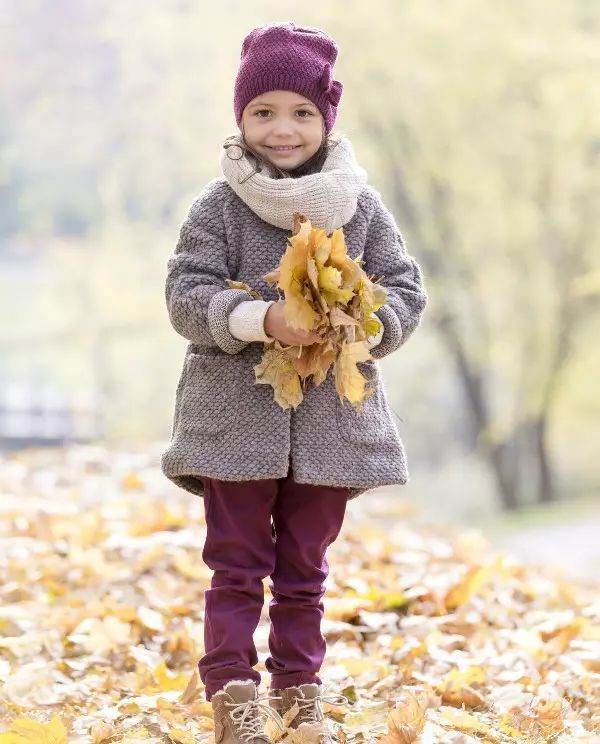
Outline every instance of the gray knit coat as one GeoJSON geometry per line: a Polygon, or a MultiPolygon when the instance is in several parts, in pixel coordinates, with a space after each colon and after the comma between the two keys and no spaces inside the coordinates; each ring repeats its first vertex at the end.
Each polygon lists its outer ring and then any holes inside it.
{"type": "Polygon", "coordinates": [[[169,317],[174,329],[189,342],[177,387],[170,444],[161,456],[161,468],[166,477],[191,493],[204,497],[202,476],[226,480],[248,480],[286,477],[290,464],[296,482],[347,487],[349,500],[374,487],[406,483],[409,477],[405,451],[387,400],[378,360],[400,349],[419,325],[427,300],[421,269],[406,250],[405,241],[378,191],[368,184],[361,190],[355,215],[342,227],[350,258],[363,253],[363,268],[387,289],[387,303],[375,312],[385,328],[380,343],[370,350],[374,359],[359,364],[360,371],[377,391],[367,399],[359,415],[349,403],[338,400],[332,368],[320,386],[309,383],[298,408],[284,410],[275,402],[271,385],[256,384],[253,367],[261,361],[264,343],[241,341],[230,334],[227,316],[238,303],[252,299],[245,290],[227,288],[226,278],[246,282],[266,299],[278,299],[277,289],[267,285],[262,276],[277,266],[292,233],[265,222],[233,191],[224,176],[209,181],[192,204],[180,228],[178,243],[167,263],[166,300],[169,317]]]}

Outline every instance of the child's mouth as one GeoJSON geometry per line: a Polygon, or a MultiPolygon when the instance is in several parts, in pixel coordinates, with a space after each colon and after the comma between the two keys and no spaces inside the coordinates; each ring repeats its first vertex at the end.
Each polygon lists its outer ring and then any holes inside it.
{"type": "Polygon", "coordinates": [[[279,153],[283,153],[292,152],[299,148],[301,146],[294,146],[287,148],[280,148],[268,146],[270,150],[271,149],[275,152],[279,153]]]}

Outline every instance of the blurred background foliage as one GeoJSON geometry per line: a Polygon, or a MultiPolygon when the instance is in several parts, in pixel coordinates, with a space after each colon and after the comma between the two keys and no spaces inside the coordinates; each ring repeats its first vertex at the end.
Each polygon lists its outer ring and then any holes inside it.
{"type": "Polygon", "coordinates": [[[18,386],[92,400],[103,436],[116,445],[169,439],[176,383],[187,343],[170,327],[164,299],[165,266],[189,204],[207,181],[219,174],[218,153],[225,136],[236,131],[232,97],[242,38],[255,25],[289,20],[324,28],[341,47],[334,76],[345,84],[335,129],[351,138],[359,161],[395,216],[409,248],[423,268],[430,301],[419,330],[406,347],[382,361],[386,387],[409,458],[411,481],[404,489],[408,497],[463,516],[478,516],[533,504],[577,499],[597,492],[600,355],[596,342],[600,289],[599,206],[600,186],[600,6],[591,0],[523,0],[517,3],[465,0],[350,3],[334,0],[313,4],[271,1],[202,3],[189,0],[26,0],[1,4],[2,92],[0,103],[0,306],[2,313],[0,386],[6,401],[18,386]]]}

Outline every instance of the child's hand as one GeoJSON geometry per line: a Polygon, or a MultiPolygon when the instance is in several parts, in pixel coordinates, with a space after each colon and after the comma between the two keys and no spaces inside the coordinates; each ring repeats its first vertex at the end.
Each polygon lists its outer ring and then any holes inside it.
{"type": "Polygon", "coordinates": [[[269,306],[264,318],[264,329],[266,334],[277,339],[285,346],[293,345],[291,346],[310,345],[319,339],[318,334],[311,331],[305,331],[293,328],[288,325],[284,315],[285,300],[278,300],[269,306]]]}

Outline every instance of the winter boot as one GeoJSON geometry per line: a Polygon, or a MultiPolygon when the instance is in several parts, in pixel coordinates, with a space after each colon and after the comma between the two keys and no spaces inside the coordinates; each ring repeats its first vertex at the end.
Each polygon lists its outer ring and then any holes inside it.
{"type": "Polygon", "coordinates": [[[271,706],[258,697],[257,686],[253,680],[230,680],[223,688],[212,694],[211,703],[213,708],[214,730],[214,738],[215,744],[273,744],[272,739],[265,733],[263,720],[260,714],[262,711],[275,720],[283,733],[285,729],[282,719],[271,706]]]}
{"type": "Polygon", "coordinates": [[[306,683],[298,686],[270,690],[269,701],[273,708],[278,712],[282,719],[290,708],[297,702],[299,709],[298,713],[288,724],[288,729],[301,729],[303,725],[321,728],[323,732],[322,744],[334,744],[337,740],[333,736],[325,718],[322,707],[322,702],[327,702],[336,705],[348,704],[348,699],[342,695],[323,695],[322,685],[315,683],[306,683]]]}

